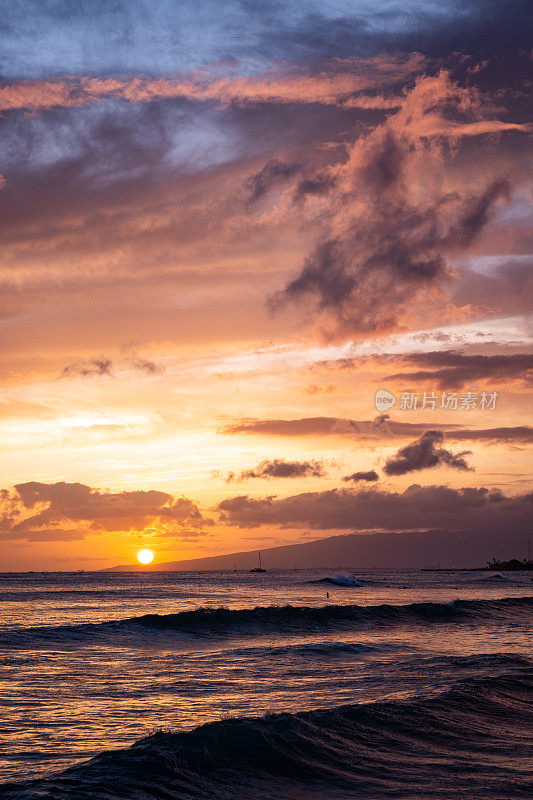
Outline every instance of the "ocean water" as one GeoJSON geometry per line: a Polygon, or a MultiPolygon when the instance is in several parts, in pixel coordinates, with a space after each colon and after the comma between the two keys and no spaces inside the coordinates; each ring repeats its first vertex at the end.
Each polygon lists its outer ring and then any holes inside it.
{"type": "Polygon", "coordinates": [[[0,798],[147,800],[183,798],[302,800],[349,798],[499,798],[532,797],[532,679],[533,577],[531,573],[363,571],[355,575],[317,570],[250,573],[41,573],[0,575],[0,693],[1,703],[0,798]]]}

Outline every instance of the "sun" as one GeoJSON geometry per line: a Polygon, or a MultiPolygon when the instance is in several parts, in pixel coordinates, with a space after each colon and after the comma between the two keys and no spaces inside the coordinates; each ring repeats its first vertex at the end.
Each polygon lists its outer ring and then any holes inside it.
{"type": "Polygon", "coordinates": [[[147,564],[151,563],[154,557],[154,553],[148,549],[142,549],[137,553],[137,557],[138,561],[142,564],[147,564]]]}

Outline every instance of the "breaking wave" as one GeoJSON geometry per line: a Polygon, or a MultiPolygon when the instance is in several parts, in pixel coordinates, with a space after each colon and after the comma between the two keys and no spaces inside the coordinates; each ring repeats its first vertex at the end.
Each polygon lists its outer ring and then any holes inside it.
{"type": "Polygon", "coordinates": [[[465,681],[438,695],[402,701],[384,701],[297,713],[230,719],[204,725],[189,732],[158,733],[141,740],[126,750],[103,753],[88,762],[43,779],[3,785],[0,789],[1,800],[87,800],[101,797],[110,800],[191,800],[242,800],[302,798],[318,800],[357,798],[429,798],[467,797],[471,800],[530,797],[526,752],[531,741],[530,714],[533,680],[530,664],[518,669],[515,657],[512,670],[503,676],[465,681]]]}
{"type": "Polygon", "coordinates": [[[348,575],[340,573],[335,575],[312,581],[309,583],[320,583],[333,585],[343,587],[353,587],[360,588],[368,581],[362,581],[353,574],[348,575]]]}
{"type": "Polygon", "coordinates": [[[247,609],[211,608],[202,607],[195,610],[162,615],[151,614],[114,621],[58,626],[7,629],[0,633],[0,645],[7,647],[18,647],[52,642],[78,644],[90,638],[129,637],[143,633],[143,640],[160,632],[193,637],[242,636],[281,633],[304,633],[338,629],[363,628],[369,626],[393,626],[460,622],[464,620],[507,619],[512,616],[515,621],[519,614],[527,615],[533,606],[533,597],[492,600],[457,600],[447,603],[416,603],[404,605],[385,604],[374,606],[348,605],[328,605],[319,607],[299,606],[270,606],[247,609]]]}

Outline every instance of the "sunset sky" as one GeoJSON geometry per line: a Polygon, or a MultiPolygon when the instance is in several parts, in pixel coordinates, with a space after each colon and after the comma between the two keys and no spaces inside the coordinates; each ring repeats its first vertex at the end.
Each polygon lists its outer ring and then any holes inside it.
{"type": "Polygon", "coordinates": [[[1,374],[0,413],[1,566],[2,570],[99,569],[133,562],[141,546],[154,550],[155,563],[306,541],[343,532],[501,527],[501,531],[531,525],[532,292],[531,85],[530,29],[526,2],[386,0],[130,1],[29,0],[2,4],[0,75],[1,374]],[[395,406],[382,412],[374,401],[380,388],[395,394],[395,406]]]}

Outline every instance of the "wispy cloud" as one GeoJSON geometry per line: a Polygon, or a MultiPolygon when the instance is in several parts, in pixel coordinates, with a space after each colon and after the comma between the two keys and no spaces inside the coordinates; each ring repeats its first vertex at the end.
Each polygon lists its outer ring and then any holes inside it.
{"type": "Polygon", "coordinates": [[[326,475],[324,463],[318,460],[302,461],[290,461],[280,458],[274,459],[267,459],[263,461],[256,467],[252,469],[243,471],[238,475],[232,472],[226,478],[227,482],[238,481],[243,481],[251,479],[288,478],[323,477],[326,475]]]}
{"type": "Polygon", "coordinates": [[[81,360],[68,365],[62,370],[62,377],[92,377],[111,376],[116,374],[117,369],[128,369],[142,374],[151,375],[156,375],[161,374],[164,370],[162,365],[154,361],[133,355],[121,358],[114,361],[110,358],[104,357],[99,357],[86,360],[81,360]]]}
{"type": "MultiPolygon", "coordinates": [[[[372,420],[356,420],[332,417],[314,417],[290,419],[245,419],[236,421],[226,426],[221,432],[229,434],[252,434],[264,436],[299,437],[330,436],[335,437],[351,437],[362,440],[382,439],[386,440],[421,436],[434,429],[434,423],[414,422],[405,422],[392,419],[387,415],[382,415],[372,420]]],[[[533,428],[526,426],[496,427],[475,429],[459,427],[451,422],[439,425],[444,431],[447,439],[459,441],[473,441],[499,443],[533,443],[533,428]]]]}
{"type": "Polygon", "coordinates": [[[511,381],[522,381],[531,382],[533,371],[533,355],[525,353],[484,355],[470,354],[447,350],[434,352],[407,354],[401,358],[407,365],[420,368],[416,370],[398,372],[386,376],[385,380],[412,382],[427,382],[434,381],[441,389],[459,388],[467,383],[482,380],[488,380],[492,383],[505,383],[511,381]]]}

